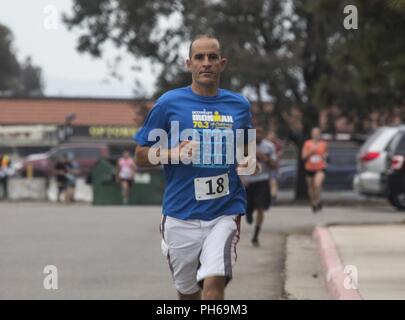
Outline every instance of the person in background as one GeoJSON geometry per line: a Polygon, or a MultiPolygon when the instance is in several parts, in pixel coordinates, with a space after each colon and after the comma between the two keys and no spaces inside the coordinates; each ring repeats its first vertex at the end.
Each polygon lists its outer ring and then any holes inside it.
{"type": "Polygon", "coordinates": [[[2,187],[2,199],[8,199],[8,186],[9,172],[11,165],[11,163],[8,155],[6,154],[1,155],[0,153],[0,183],[2,187]]]}
{"type": "Polygon", "coordinates": [[[280,160],[283,153],[283,145],[281,140],[277,138],[276,134],[274,131],[270,131],[267,135],[267,140],[271,141],[274,145],[276,149],[276,165],[271,172],[270,182],[271,198],[271,202],[273,206],[276,205],[278,192],[279,186],[278,188],[279,170],[280,160]]]}
{"type": "Polygon", "coordinates": [[[314,127],[311,132],[311,139],[309,139],[304,143],[302,151],[302,158],[305,163],[305,169],[306,179],[311,206],[314,213],[322,209],[323,205],[321,199],[321,195],[323,184],[325,177],[325,171],[327,164],[327,158],[328,146],[326,141],[321,140],[321,132],[318,127],[314,127]]]}
{"type": "Polygon", "coordinates": [[[65,160],[65,165],[66,171],[65,175],[66,179],[65,202],[70,203],[74,202],[74,197],[76,186],[77,177],[80,173],[80,167],[79,163],[75,160],[75,155],[71,152],[69,152],[66,157],[65,160]]]}
{"type": "Polygon", "coordinates": [[[67,187],[66,173],[67,171],[66,162],[64,156],[60,155],[57,159],[56,163],[55,164],[54,173],[56,178],[57,184],[57,202],[61,202],[61,195],[64,194],[67,187]]]}
{"type": "Polygon", "coordinates": [[[271,202],[271,193],[269,181],[271,176],[271,171],[276,167],[277,163],[276,148],[273,143],[265,138],[265,129],[259,126],[256,129],[256,157],[261,167],[261,172],[255,175],[245,176],[242,179],[246,187],[247,201],[246,222],[251,225],[253,221],[253,215],[256,210],[256,214],[254,234],[251,240],[253,246],[258,247],[259,245],[259,235],[264,218],[264,212],[269,209],[271,202]]]}
{"type": "Polygon", "coordinates": [[[133,182],[133,178],[135,173],[135,163],[133,159],[127,150],[124,150],[122,157],[118,160],[117,181],[119,182],[122,192],[123,203],[124,205],[128,204],[129,192],[131,186],[133,182]]]}

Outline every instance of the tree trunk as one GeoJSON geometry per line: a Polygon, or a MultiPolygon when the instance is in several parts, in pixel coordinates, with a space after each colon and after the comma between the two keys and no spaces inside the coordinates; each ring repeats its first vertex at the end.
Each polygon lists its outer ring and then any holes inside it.
{"type": "Polygon", "coordinates": [[[297,174],[295,182],[295,189],[294,187],[295,195],[295,200],[304,200],[308,199],[307,187],[305,179],[304,162],[301,158],[301,154],[304,142],[305,142],[305,137],[303,132],[294,131],[290,131],[290,138],[296,146],[297,150],[297,174]]]}

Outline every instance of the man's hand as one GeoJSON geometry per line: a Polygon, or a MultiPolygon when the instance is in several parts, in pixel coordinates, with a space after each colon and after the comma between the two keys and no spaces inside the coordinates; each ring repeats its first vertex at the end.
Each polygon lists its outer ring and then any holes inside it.
{"type": "Polygon", "coordinates": [[[251,157],[247,157],[247,160],[243,163],[238,164],[237,168],[236,169],[238,175],[254,175],[260,172],[261,172],[262,168],[259,162],[256,161],[256,158],[251,157]],[[247,168],[253,166],[255,168],[253,172],[247,168]],[[247,172],[252,172],[251,174],[247,174],[247,172]]]}
{"type": "Polygon", "coordinates": [[[198,151],[200,146],[199,142],[191,140],[186,140],[181,142],[178,146],[170,150],[170,159],[172,159],[175,157],[180,160],[181,163],[186,164],[190,164],[193,160],[193,152],[197,152],[198,151]]]}

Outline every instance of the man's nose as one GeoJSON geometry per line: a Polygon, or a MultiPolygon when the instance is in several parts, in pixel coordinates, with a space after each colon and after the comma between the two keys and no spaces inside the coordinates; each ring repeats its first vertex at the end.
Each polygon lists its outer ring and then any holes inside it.
{"type": "Polygon", "coordinates": [[[211,63],[208,56],[205,56],[203,62],[203,66],[206,67],[210,67],[211,65],[211,63]]]}

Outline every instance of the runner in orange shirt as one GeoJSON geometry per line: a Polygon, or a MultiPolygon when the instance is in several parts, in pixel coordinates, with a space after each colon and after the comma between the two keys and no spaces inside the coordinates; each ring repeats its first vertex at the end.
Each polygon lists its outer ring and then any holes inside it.
{"type": "Polygon", "coordinates": [[[321,210],[323,205],[321,199],[322,186],[325,178],[325,171],[327,164],[327,156],[328,146],[326,142],[321,139],[321,132],[318,127],[314,127],[311,132],[311,138],[305,142],[302,151],[302,158],[305,163],[305,171],[309,197],[313,212],[315,213],[320,210],[321,210]]]}

